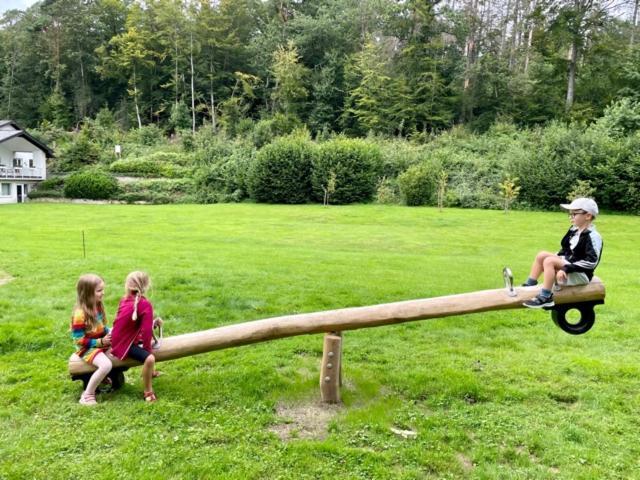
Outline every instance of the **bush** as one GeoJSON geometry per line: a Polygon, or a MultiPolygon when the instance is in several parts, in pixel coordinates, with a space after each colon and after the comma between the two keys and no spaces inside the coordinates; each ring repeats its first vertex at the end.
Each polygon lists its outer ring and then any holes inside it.
{"type": "Polygon", "coordinates": [[[310,199],[311,191],[311,164],[313,153],[313,145],[308,139],[301,136],[294,137],[282,137],[267,145],[258,151],[254,165],[249,178],[249,183],[251,194],[256,201],[270,203],[285,203],[290,204],[305,203],[310,199]]]}
{"type": "Polygon", "coordinates": [[[114,177],[101,170],[93,169],[76,173],[67,178],[64,188],[64,194],[67,198],[90,199],[110,199],[119,191],[118,182],[114,177]]]}
{"type": "Polygon", "coordinates": [[[332,203],[343,204],[358,202],[366,202],[370,200],[375,191],[377,178],[381,169],[381,155],[379,147],[371,141],[356,139],[336,138],[319,145],[313,161],[312,180],[313,195],[316,200],[322,201],[324,194],[324,190],[332,174],[335,174],[336,182],[335,191],[331,197],[332,203]]]}
{"type": "Polygon", "coordinates": [[[606,160],[606,148],[603,143],[595,142],[587,136],[578,127],[568,127],[558,124],[551,124],[550,126],[536,132],[528,143],[523,144],[521,148],[512,152],[511,176],[519,177],[521,185],[520,200],[531,206],[539,208],[555,208],[560,203],[564,203],[577,180],[591,180],[595,173],[595,165],[606,160]]]}
{"type": "Polygon", "coordinates": [[[39,188],[37,190],[33,190],[28,193],[28,197],[31,199],[44,198],[63,198],[63,192],[59,190],[46,190],[39,188]]]}
{"type": "Polygon", "coordinates": [[[40,182],[37,186],[37,190],[61,190],[64,185],[64,177],[52,177],[40,182]]]}
{"type": "Polygon", "coordinates": [[[118,160],[112,163],[109,168],[114,173],[137,177],[157,177],[178,178],[187,174],[187,169],[171,163],[154,160],[156,153],[148,156],[135,159],[131,158],[118,160]]]}
{"type": "Polygon", "coordinates": [[[380,204],[394,204],[398,203],[398,199],[399,195],[397,182],[393,180],[383,177],[378,183],[376,190],[376,202],[380,204]]]}
{"type": "Polygon", "coordinates": [[[505,176],[505,165],[495,159],[482,157],[471,153],[450,151],[450,149],[443,149],[433,153],[432,161],[435,166],[440,164],[440,169],[445,171],[447,175],[447,184],[446,205],[465,208],[487,208],[494,209],[501,208],[503,202],[499,192],[499,185],[505,176]]]}
{"type": "Polygon", "coordinates": [[[154,162],[143,159],[124,159],[118,160],[112,163],[109,168],[114,173],[135,176],[160,176],[161,166],[159,163],[154,162]]]}
{"type": "Polygon", "coordinates": [[[283,114],[281,113],[277,113],[272,117],[258,121],[253,129],[253,141],[256,147],[260,148],[274,139],[278,137],[287,135],[302,127],[302,123],[297,117],[283,114]]]}
{"type": "Polygon", "coordinates": [[[151,124],[139,128],[130,130],[127,134],[126,138],[126,142],[140,145],[153,146],[163,142],[164,138],[162,130],[156,124],[151,124]]]}
{"type": "Polygon", "coordinates": [[[401,195],[405,204],[409,206],[431,205],[434,204],[434,197],[437,183],[436,179],[439,169],[436,169],[431,165],[427,163],[416,165],[410,167],[398,177],[398,183],[401,195]]]}
{"type": "Polygon", "coordinates": [[[252,169],[255,158],[255,150],[249,146],[237,145],[229,157],[214,164],[205,166],[199,169],[195,175],[197,192],[196,197],[197,201],[204,203],[214,203],[231,201],[236,202],[248,197],[249,188],[249,173],[252,169]]]}
{"type": "Polygon", "coordinates": [[[66,172],[77,170],[84,167],[94,165],[100,161],[101,151],[99,147],[90,140],[86,132],[82,132],[70,143],[63,148],[59,158],[54,162],[55,170],[66,172]]]}
{"type": "Polygon", "coordinates": [[[638,214],[640,213],[640,133],[638,133],[618,144],[617,152],[609,156],[606,161],[597,167],[596,178],[593,184],[597,185],[597,198],[600,205],[611,209],[627,211],[638,214]]]}
{"type": "Polygon", "coordinates": [[[123,184],[122,191],[116,198],[119,200],[129,203],[141,202],[159,204],[183,202],[186,199],[190,199],[194,191],[194,182],[190,179],[166,179],[161,180],[144,180],[123,184]]]}

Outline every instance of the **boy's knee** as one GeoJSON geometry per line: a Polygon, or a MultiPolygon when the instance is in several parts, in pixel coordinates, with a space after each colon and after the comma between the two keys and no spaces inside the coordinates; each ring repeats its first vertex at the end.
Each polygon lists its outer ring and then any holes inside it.
{"type": "Polygon", "coordinates": [[[144,363],[148,365],[152,365],[155,364],[155,358],[153,354],[151,354],[147,356],[144,363]]]}

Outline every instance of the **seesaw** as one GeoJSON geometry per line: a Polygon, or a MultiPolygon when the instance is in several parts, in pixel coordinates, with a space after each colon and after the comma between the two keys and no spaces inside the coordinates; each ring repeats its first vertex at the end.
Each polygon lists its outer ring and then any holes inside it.
{"type": "MultiPolygon", "coordinates": [[[[510,270],[505,268],[503,272],[506,288],[473,292],[439,297],[276,317],[219,327],[202,331],[164,338],[160,346],[154,353],[156,360],[160,362],[217,350],[287,337],[325,332],[320,380],[322,402],[335,403],[340,402],[342,331],[396,324],[413,321],[498,310],[524,308],[521,303],[534,297],[540,291],[538,287],[514,287],[510,270]]],[[[564,331],[574,335],[586,333],[595,323],[594,305],[604,304],[605,286],[597,276],[587,285],[563,288],[554,295],[556,306],[549,308],[554,323],[564,331]],[[581,314],[577,322],[567,318],[567,313],[575,308],[581,314]]],[[[73,354],[69,360],[68,369],[73,380],[81,380],[86,384],[94,368],[73,354]]],[[[114,388],[120,388],[124,382],[124,370],[141,364],[132,360],[122,361],[115,359],[110,377],[114,388]]]]}

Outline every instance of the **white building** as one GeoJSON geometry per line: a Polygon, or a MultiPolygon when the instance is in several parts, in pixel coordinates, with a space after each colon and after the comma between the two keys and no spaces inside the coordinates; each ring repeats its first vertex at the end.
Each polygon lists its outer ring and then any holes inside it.
{"type": "Polygon", "coordinates": [[[26,201],[28,192],[32,190],[39,182],[46,179],[46,159],[54,156],[52,150],[20,128],[16,123],[10,120],[0,120],[0,204],[13,203],[21,203],[26,201]]]}

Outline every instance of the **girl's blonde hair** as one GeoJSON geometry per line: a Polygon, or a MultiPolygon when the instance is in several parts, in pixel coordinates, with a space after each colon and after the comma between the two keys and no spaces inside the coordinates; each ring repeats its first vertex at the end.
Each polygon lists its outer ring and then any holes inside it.
{"type": "Polygon", "coordinates": [[[84,312],[85,318],[85,322],[89,330],[93,330],[97,326],[96,312],[104,313],[104,307],[101,301],[96,301],[95,293],[99,285],[104,283],[102,278],[95,274],[84,274],[79,277],[76,287],[77,293],[76,308],[80,308],[84,312]]]}
{"type": "Polygon", "coordinates": [[[125,283],[125,293],[128,294],[135,295],[134,306],[134,310],[132,316],[132,320],[136,321],[138,316],[137,309],[140,298],[142,296],[147,292],[151,285],[150,279],[147,273],[140,271],[133,271],[127,277],[125,283]]]}

